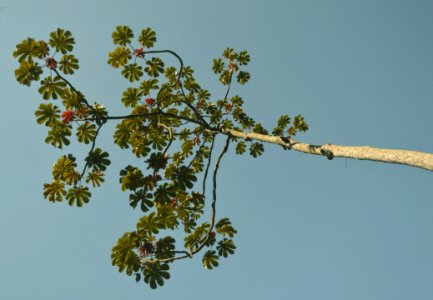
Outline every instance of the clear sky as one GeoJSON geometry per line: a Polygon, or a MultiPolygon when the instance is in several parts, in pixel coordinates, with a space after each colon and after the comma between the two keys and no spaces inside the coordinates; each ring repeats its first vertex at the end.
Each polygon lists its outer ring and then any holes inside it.
{"type": "Polygon", "coordinates": [[[59,27],[71,30],[76,38],[75,53],[80,60],[80,71],[70,79],[93,101],[103,102],[113,114],[119,108],[121,93],[128,83],[106,63],[107,52],[112,50],[111,32],[118,25],[128,25],[137,31],[150,26],[158,33],[157,49],[173,49],[182,56],[186,64],[193,66],[200,84],[213,92],[214,99],[222,97],[222,90],[211,70],[211,61],[227,47],[250,50],[252,80],[245,86],[234,86],[233,92],[244,97],[247,111],[270,129],[281,114],[303,114],[310,124],[310,131],[298,138],[314,144],[327,143],[409,149],[433,152],[433,33],[433,0],[268,0],[170,1],[84,0],[66,1],[0,0],[0,31],[1,144],[0,251],[0,299],[106,299],[210,299],[383,300],[433,300],[433,173],[403,166],[339,159],[332,160],[291,152],[269,144],[262,158],[238,157],[231,151],[224,160],[220,172],[218,216],[229,216],[238,230],[236,255],[222,261],[215,271],[203,270],[199,257],[171,265],[172,277],[164,287],[155,291],[114,269],[110,260],[111,247],[124,232],[133,229],[140,214],[131,210],[118,182],[118,172],[129,160],[112,142],[112,127],[103,128],[100,146],[109,151],[114,159],[104,186],[94,192],[91,202],[83,208],[71,208],[65,203],[53,204],[42,198],[42,184],[50,180],[52,163],[63,153],[43,143],[46,131],[35,123],[34,111],[42,100],[36,89],[19,86],[12,75],[17,63],[11,58],[15,45],[28,36],[46,40],[49,33],[59,27]]]}

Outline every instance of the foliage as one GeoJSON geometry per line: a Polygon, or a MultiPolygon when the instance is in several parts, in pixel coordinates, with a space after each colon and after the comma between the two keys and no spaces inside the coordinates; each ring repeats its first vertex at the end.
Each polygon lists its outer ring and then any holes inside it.
{"type": "MultiPolygon", "coordinates": [[[[230,47],[224,50],[222,56],[213,60],[212,69],[226,90],[224,97],[212,97],[210,92],[201,86],[196,79],[192,68],[183,64],[181,57],[171,50],[151,50],[156,42],[156,33],[150,28],[143,29],[135,42],[133,30],[127,26],[117,26],[112,36],[115,47],[108,55],[108,64],[117,69],[130,84],[121,94],[121,103],[129,110],[129,114],[122,116],[111,115],[102,104],[92,103],[65,77],[72,75],[79,69],[79,60],[72,53],[75,42],[71,32],[60,28],[50,33],[47,41],[28,38],[17,45],[13,55],[20,63],[14,73],[19,84],[29,86],[34,82],[39,82],[38,90],[43,100],[35,112],[36,122],[47,127],[46,143],[60,149],[70,145],[74,132],[78,142],[89,145],[90,149],[79,165],[73,154],[61,155],[52,168],[52,181],[43,185],[43,196],[51,202],[61,202],[65,198],[69,205],[80,207],[89,202],[92,188],[99,187],[105,180],[105,172],[110,164],[109,153],[96,146],[100,129],[109,121],[118,121],[113,137],[114,143],[122,149],[129,149],[134,156],[143,162],[137,166],[127,165],[120,171],[119,181],[121,189],[129,194],[128,203],[133,209],[139,209],[144,214],[139,219],[135,230],[127,232],[119,238],[112,250],[112,263],[119,271],[146,283],[152,288],[164,285],[165,280],[170,279],[169,264],[180,259],[193,257],[203,250],[202,265],[209,270],[219,266],[220,258],[234,254],[236,247],[233,239],[237,231],[228,218],[216,219],[216,179],[221,160],[232,142],[236,143],[235,154],[249,153],[254,158],[264,154],[264,144],[247,139],[241,140],[229,134],[233,130],[267,134],[267,130],[246,113],[243,108],[244,100],[238,95],[229,95],[233,83],[246,84],[252,77],[246,69],[251,58],[247,51],[236,51],[230,47]],[[178,59],[179,66],[166,65],[163,59],[166,54],[178,59]],[[183,245],[179,244],[170,234],[174,231],[184,231],[183,245]],[[226,141],[216,159],[212,157],[220,146],[217,136],[226,136],[226,141]],[[210,185],[212,189],[211,193],[205,190],[210,185]]],[[[308,125],[301,115],[292,118],[284,114],[278,120],[272,134],[288,140],[297,133],[308,130],[308,125]]]]}

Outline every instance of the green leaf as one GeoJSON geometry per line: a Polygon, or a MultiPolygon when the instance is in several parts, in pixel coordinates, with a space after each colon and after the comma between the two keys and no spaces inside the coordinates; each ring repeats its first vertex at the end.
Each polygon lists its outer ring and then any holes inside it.
{"type": "Polygon", "coordinates": [[[221,58],[217,58],[219,59],[214,59],[213,62],[212,69],[215,74],[220,74],[224,69],[224,63],[221,58]]]}
{"type": "Polygon", "coordinates": [[[164,65],[163,61],[160,58],[154,57],[150,60],[146,61],[146,63],[147,67],[145,69],[146,73],[150,76],[154,77],[158,77],[160,73],[163,73],[164,71],[164,65]]]}
{"type": "Polygon", "coordinates": [[[211,270],[212,269],[219,266],[219,261],[218,263],[219,258],[215,251],[213,250],[210,250],[206,251],[203,257],[202,262],[204,268],[207,269],[211,270]]]}
{"type": "Polygon", "coordinates": [[[250,78],[250,74],[249,72],[241,71],[237,74],[237,80],[240,84],[244,84],[248,82],[250,78]]]}
{"type": "Polygon", "coordinates": [[[139,246],[139,240],[136,234],[132,233],[126,233],[117,241],[116,245],[112,248],[112,252],[111,256],[112,260],[112,265],[117,266],[120,273],[126,270],[126,274],[130,276],[133,272],[137,272],[141,267],[140,260],[138,256],[133,250],[139,246]]]}
{"type": "Polygon", "coordinates": [[[59,51],[63,54],[72,51],[75,41],[70,31],[66,31],[63,29],[59,28],[55,31],[50,33],[50,37],[49,44],[57,50],[55,51],[59,51]]]}
{"type": "Polygon", "coordinates": [[[22,41],[21,43],[16,45],[16,49],[13,53],[13,57],[18,59],[20,63],[26,60],[30,63],[33,63],[33,57],[41,57],[43,52],[42,53],[41,43],[36,41],[32,38],[26,38],[28,39],[22,41]]]}
{"type": "Polygon", "coordinates": [[[19,66],[15,71],[15,76],[17,81],[21,84],[25,85],[30,86],[32,81],[36,81],[40,79],[40,76],[43,72],[41,67],[36,63],[26,61],[22,61],[19,66]]]}
{"type": "Polygon", "coordinates": [[[128,89],[123,92],[123,96],[121,100],[126,107],[135,107],[140,100],[143,94],[141,90],[137,88],[135,88],[129,87],[128,89]]]}
{"type": "Polygon", "coordinates": [[[132,64],[126,65],[122,71],[122,75],[131,82],[133,82],[140,79],[141,78],[143,74],[142,67],[136,63],[134,63],[132,64]]]}
{"type": "Polygon", "coordinates": [[[156,249],[155,256],[156,254],[156,259],[165,259],[174,257],[175,253],[173,252],[175,249],[175,239],[169,236],[159,239],[156,243],[156,249]]]}
{"type": "Polygon", "coordinates": [[[51,125],[52,127],[50,131],[48,132],[48,136],[46,137],[45,142],[52,145],[57,148],[62,149],[63,145],[69,145],[70,143],[69,139],[67,137],[72,135],[71,129],[71,125],[56,121],[55,124],[51,125]]]}
{"type": "Polygon", "coordinates": [[[196,228],[194,232],[184,238],[184,242],[185,248],[192,250],[193,250],[198,247],[200,243],[204,241],[208,232],[210,226],[209,223],[205,222],[196,228]]]}
{"type": "Polygon", "coordinates": [[[264,147],[262,143],[256,142],[257,143],[252,143],[250,146],[250,155],[254,157],[255,158],[263,154],[264,150],[264,147]]]}
{"type": "Polygon", "coordinates": [[[140,207],[143,212],[147,212],[152,206],[153,208],[152,194],[147,192],[145,189],[140,189],[134,193],[130,194],[129,197],[130,206],[134,208],[135,209],[140,202],[140,207]]]}
{"type": "Polygon", "coordinates": [[[293,124],[296,130],[299,131],[304,132],[308,130],[308,125],[304,118],[300,115],[298,115],[294,117],[294,119],[293,124]]]}
{"type": "Polygon", "coordinates": [[[155,202],[159,204],[166,205],[176,194],[176,189],[171,185],[167,183],[164,183],[159,185],[154,193],[155,202]]]}
{"type": "Polygon", "coordinates": [[[140,88],[144,95],[149,95],[151,90],[156,90],[159,88],[158,84],[158,80],[156,79],[148,79],[150,80],[145,80],[141,83],[140,88]]]}
{"type": "Polygon", "coordinates": [[[138,39],[140,43],[143,47],[149,48],[153,47],[153,46],[156,41],[156,33],[150,28],[146,28],[144,29],[143,29],[138,39]]]}
{"type": "Polygon", "coordinates": [[[69,155],[64,155],[59,158],[52,168],[52,173],[53,179],[58,180],[65,181],[65,180],[67,173],[75,172],[74,171],[77,166],[76,162],[75,164],[76,158],[71,154],[67,154],[69,155]]]}
{"type": "Polygon", "coordinates": [[[105,181],[104,178],[104,172],[96,169],[93,169],[92,171],[88,173],[86,180],[86,183],[92,183],[93,188],[94,187],[99,186],[105,181]]]}
{"type": "Polygon", "coordinates": [[[152,169],[156,171],[160,170],[161,169],[165,169],[166,166],[168,161],[168,155],[161,152],[157,152],[156,154],[155,152],[151,154],[148,160],[146,160],[146,162],[148,165],[147,169],[152,169]]]}
{"type": "Polygon", "coordinates": [[[229,47],[225,49],[223,53],[223,57],[229,60],[233,60],[237,58],[237,56],[236,52],[231,48],[229,47]]]}
{"type": "Polygon", "coordinates": [[[159,286],[163,286],[164,284],[164,279],[167,279],[166,280],[170,278],[169,269],[169,265],[165,263],[163,264],[156,262],[155,263],[147,262],[143,268],[144,280],[152,289],[156,289],[159,286]]]}
{"type": "Polygon", "coordinates": [[[66,191],[64,189],[64,183],[60,182],[59,180],[55,180],[50,184],[44,184],[44,190],[43,194],[45,199],[48,198],[49,201],[53,202],[57,201],[60,202],[63,200],[63,196],[66,195],[66,191]]]}
{"type": "Polygon", "coordinates": [[[60,96],[62,100],[62,104],[64,105],[67,110],[78,110],[81,108],[82,108],[81,100],[79,96],[76,92],[72,91],[68,88],[65,88],[60,96]]]}
{"type": "Polygon", "coordinates": [[[232,73],[227,70],[226,70],[222,72],[219,78],[219,81],[224,85],[228,85],[230,82],[232,77],[232,73]]]}
{"type": "Polygon", "coordinates": [[[241,51],[238,56],[237,59],[237,60],[239,63],[239,65],[247,65],[250,61],[250,56],[247,51],[241,51]]]}
{"type": "Polygon", "coordinates": [[[192,169],[185,166],[182,166],[177,169],[174,172],[172,176],[173,183],[182,190],[185,191],[187,188],[190,189],[193,187],[193,182],[196,182],[197,178],[194,174],[192,169]]]}
{"type": "Polygon", "coordinates": [[[79,207],[81,207],[84,203],[88,203],[90,198],[91,194],[88,187],[78,186],[76,186],[69,189],[66,195],[66,199],[68,200],[68,204],[71,206],[75,204],[79,207]]]}
{"type": "Polygon", "coordinates": [[[123,47],[117,47],[113,52],[109,52],[109,56],[108,63],[115,68],[119,68],[120,67],[126,65],[131,57],[131,53],[129,48],[123,47]]]}
{"type": "Polygon", "coordinates": [[[236,148],[236,154],[240,155],[244,153],[246,150],[246,146],[245,142],[241,141],[237,143],[236,148]]]}
{"type": "Polygon", "coordinates": [[[225,238],[224,239],[218,242],[217,250],[219,256],[228,257],[229,253],[230,255],[234,254],[234,250],[236,249],[236,245],[234,244],[233,240],[225,238]]]}
{"type": "Polygon", "coordinates": [[[155,212],[153,212],[148,215],[144,215],[144,216],[140,218],[137,224],[137,231],[142,232],[146,235],[149,236],[159,233],[159,229],[161,229],[161,226],[155,212]]]}
{"type": "Polygon", "coordinates": [[[127,189],[133,191],[140,187],[144,184],[144,178],[143,174],[140,169],[132,167],[133,166],[128,165],[126,168],[120,171],[120,178],[119,180],[121,184],[121,188],[123,192],[127,189]]]}
{"type": "Polygon", "coordinates": [[[66,83],[58,76],[57,76],[53,78],[50,76],[48,77],[47,77],[41,81],[41,85],[38,91],[42,95],[43,99],[47,100],[51,98],[56,99],[58,98],[58,96],[63,94],[64,90],[66,87],[66,83]]]}
{"type": "Polygon", "coordinates": [[[229,219],[227,218],[223,218],[217,222],[215,226],[216,230],[216,232],[225,236],[233,237],[237,232],[235,228],[232,225],[229,219]]]}
{"type": "Polygon", "coordinates": [[[60,114],[61,112],[59,108],[51,103],[46,104],[42,103],[41,103],[38,108],[35,112],[36,119],[38,124],[43,124],[43,123],[47,126],[48,126],[60,118],[60,114]]]}
{"type": "Polygon", "coordinates": [[[99,148],[95,148],[92,152],[91,151],[85,159],[89,167],[93,167],[99,169],[97,170],[105,171],[107,166],[111,164],[111,161],[108,159],[109,155],[108,153],[99,148]]]}
{"type": "Polygon", "coordinates": [[[112,34],[112,36],[114,44],[118,44],[122,46],[125,46],[131,43],[131,40],[134,36],[133,31],[127,26],[119,26],[121,25],[117,26],[115,31],[112,34]]]}
{"type": "Polygon", "coordinates": [[[87,121],[86,121],[78,127],[76,133],[79,142],[82,143],[88,144],[94,140],[96,133],[96,125],[91,123],[87,121]]]}
{"type": "Polygon", "coordinates": [[[79,69],[78,60],[74,55],[70,54],[65,54],[61,59],[59,63],[60,65],[59,69],[65,74],[73,74],[75,70],[79,69]]]}
{"type": "Polygon", "coordinates": [[[126,122],[125,120],[120,123],[116,125],[116,130],[113,135],[114,141],[120,148],[124,149],[129,147],[129,141],[131,134],[131,128],[130,130],[127,124],[127,120],[126,122]]]}

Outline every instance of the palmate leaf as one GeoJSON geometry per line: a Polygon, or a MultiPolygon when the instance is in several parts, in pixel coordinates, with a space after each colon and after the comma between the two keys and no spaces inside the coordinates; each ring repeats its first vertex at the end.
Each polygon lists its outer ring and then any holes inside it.
{"type": "Polygon", "coordinates": [[[93,188],[94,187],[99,186],[105,181],[104,178],[104,172],[96,169],[94,169],[90,172],[89,172],[86,178],[86,183],[92,183],[93,188]]]}
{"type": "Polygon", "coordinates": [[[156,90],[159,88],[158,84],[158,80],[156,79],[148,79],[150,80],[145,80],[141,83],[140,88],[144,95],[149,95],[151,90],[156,90]]]}
{"type": "Polygon", "coordinates": [[[293,122],[294,128],[298,131],[304,132],[308,130],[308,128],[309,128],[307,123],[303,117],[304,116],[298,115],[294,117],[294,121],[293,122]]]}
{"type": "Polygon", "coordinates": [[[164,71],[164,64],[162,60],[156,57],[151,58],[153,59],[147,61],[146,64],[147,65],[145,69],[146,73],[150,76],[154,77],[158,77],[160,73],[163,73],[164,71]]]}
{"type": "Polygon", "coordinates": [[[79,142],[82,143],[88,144],[94,140],[96,133],[96,125],[86,121],[77,128],[76,134],[79,142]]]}
{"type": "Polygon", "coordinates": [[[133,82],[140,79],[143,75],[142,67],[136,63],[131,64],[127,65],[126,65],[122,71],[122,75],[131,82],[133,82]]]}
{"type": "Polygon", "coordinates": [[[70,54],[67,54],[62,57],[59,63],[60,65],[59,69],[65,74],[73,74],[75,70],[79,69],[78,60],[74,55],[70,54]]]}
{"type": "Polygon", "coordinates": [[[224,69],[224,63],[221,58],[217,58],[219,59],[214,59],[213,62],[212,69],[215,74],[220,74],[224,69]]]}
{"type": "Polygon", "coordinates": [[[241,84],[244,84],[248,82],[251,77],[249,72],[241,71],[237,74],[237,76],[236,77],[238,82],[241,84]]]}
{"type": "Polygon", "coordinates": [[[129,141],[131,134],[131,130],[128,126],[127,122],[125,120],[120,123],[116,125],[116,129],[113,135],[114,141],[120,148],[124,149],[129,148],[129,141]]]}
{"type": "Polygon", "coordinates": [[[44,190],[43,194],[45,199],[47,199],[47,197],[50,202],[56,202],[56,201],[60,202],[63,200],[63,196],[66,195],[66,191],[64,189],[65,184],[59,181],[60,180],[56,180],[51,183],[52,184],[45,183],[44,186],[44,190]]]}
{"type": "Polygon", "coordinates": [[[47,126],[48,126],[60,118],[60,114],[61,112],[59,108],[51,103],[46,104],[42,103],[41,103],[38,108],[35,112],[36,120],[38,124],[43,124],[43,123],[47,126]]]}
{"type": "Polygon", "coordinates": [[[206,235],[210,226],[209,223],[205,222],[196,228],[194,232],[184,238],[184,244],[185,248],[193,250],[194,248],[198,247],[199,243],[202,242],[206,235]]]}
{"type": "Polygon", "coordinates": [[[243,141],[239,141],[241,142],[238,142],[235,149],[236,153],[236,154],[240,155],[244,153],[246,150],[246,145],[243,141]]]}
{"type": "Polygon", "coordinates": [[[255,143],[251,143],[250,148],[250,155],[256,158],[261,155],[262,155],[264,151],[264,147],[262,143],[256,142],[255,143]]]}
{"type": "Polygon", "coordinates": [[[212,269],[219,266],[219,261],[218,263],[219,257],[214,250],[207,250],[203,256],[202,263],[204,268],[207,269],[211,270],[212,269]]]}
{"type": "Polygon", "coordinates": [[[77,166],[76,162],[75,164],[76,158],[71,154],[67,154],[69,155],[64,155],[59,158],[52,168],[52,175],[55,180],[59,180],[64,181],[66,177],[66,174],[69,173],[73,172],[77,166]]]}
{"type": "Polygon", "coordinates": [[[57,30],[50,33],[50,38],[49,42],[50,46],[54,47],[55,49],[63,54],[72,51],[75,41],[70,31],[59,28],[57,30]]]}
{"type": "Polygon", "coordinates": [[[109,155],[108,153],[99,148],[97,148],[88,154],[88,155],[85,160],[89,167],[93,167],[99,169],[97,170],[105,171],[107,166],[111,164],[111,161],[108,159],[109,155]]]}
{"type": "Polygon", "coordinates": [[[153,208],[152,194],[147,192],[146,189],[140,189],[134,193],[130,194],[129,197],[130,206],[134,208],[135,209],[140,202],[140,207],[143,212],[147,212],[152,206],[153,208]]]}
{"type": "Polygon", "coordinates": [[[232,226],[231,221],[227,218],[222,218],[224,219],[220,219],[216,224],[215,229],[216,227],[216,232],[223,235],[223,236],[227,236],[232,237],[237,233],[236,229],[232,226]]]}
{"type": "Polygon", "coordinates": [[[169,265],[165,263],[163,264],[156,262],[155,263],[147,262],[144,267],[143,269],[144,281],[145,282],[153,289],[155,289],[159,286],[163,286],[164,284],[164,279],[169,279],[170,277],[169,269],[169,265]]]}
{"type": "Polygon", "coordinates": [[[157,259],[165,259],[174,257],[175,253],[173,252],[175,249],[175,239],[170,236],[166,236],[166,237],[159,239],[156,243],[156,249],[155,254],[157,259]]]}
{"type": "Polygon", "coordinates": [[[119,180],[121,184],[121,188],[123,192],[128,189],[133,191],[137,189],[142,186],[143,186],[145,180],[143,174],[141,170],[135,167],[129,165],[122,170],[120,172],[120,178],[119,180]]]}
{"type": "Polygon", "coordinates": [[[129,87],[128,89],[123,92],[123,96],[121,100],[126,107],[135,107],[140,100],[143,94],[141,90],[137,88],[135,88],[129,87]]]}
{"type": "Polygon", "coordinates": [[[144,216],[140,218],[137,224],[137,232],[142,233],[146,236],[150,236],[153,234],[158,234],[161,227],[157,216],[154,211],[148,215],[144,215],[144,216]]]}
{"type": "Polygon", "coordinates": [[[60,96],[62,100],[62,104],[64,105],[67,110],[77,110],[81,108],[82,106],[82,104],[80,102],[80,96],[75,92],[70,90],[69,88],[65,88],[60,96]]]}
{"type": "Polygon", "coordinates": [[[37,63],[29,62],[25,60],[21,62],[19,67],[15,70],[15,76],[17,81],[21,84],[25,85],[30,86],[32,81],[36,81],[40,79],[40,75],[43,73],[42,69],[37,63]]]}
{"type": "Polygon", "coordinates": [[[116,244],[112,249],[112,253],[111,255],[112,261],[112,265],[118,267],[119,272],[122,272],[126,270],[126,274],[130,276],[133,272],[137,272],[141,267],[140,260],[138,256],[133,250],[139,246],[139,240],[136,234],[127,232],[120,238],[119,238],[116,244]]]}
{"type": "Polygon", "coordinates": [[[156,203],[160,204],[165,205],[176,195],[176,189],[171,185],[167,183],[163,183],[163,184],[158,185],[154,193],[154,198],[156,203]]]}
{"type": "Polygon", "coordinates": [[[119,68],[120,67],[126,65],[131,57],[131,52],[129,48],[123,47],[117,47],[113,52],[109,52],[109,56],[108,63],[115,68],[119,68]]]}
{"type": "Polygon", "coordinates": [[[172,176],[173,183],[176,184],[174,185],[184,191],[188,188],[190,190],[193,186],[193,182],[196,182],[197,180],[196,176],[194,174],[192,169],[185,166],[181,166],[181,167],[175,170],[172,176]]]}
{"type": "Polygon", "coordinates": [[[50,131],[48,132],[48,136],[46,137],[45,142],[52,145],[57,148],[62,149],[63,145],[69,145],[70,143],[69,139],[67,137],[72,135],[71,129],[71,125],[64,123],[56,121],[55,124],[51,125],[52,127],[50,131]]]}
{"type": "Polygon", "coordinates": [[[168,229],[175,230],[179,224],[179,222],[175,213],[174,214],[174,210],[168,207],[166,207],[158,209],[158,215],[159,223],[162,229],[168,229]]]}
{"type": "MultiPolygon", "coordinates": [[[[28,39],[22,41],[21,43],[16,45],[16,49],[13,53],[13,57],[18,59],[20,63],[26,60],[27,61],[31,63],[33,62],[33,57],[41,57],[43,53],[45,53],[41,47],[41,43],[32,38],[26,38],[28,39]]],[[[47,45],[43,42],[42,41],[43,45],[42,46],[47,45]]]]}
{"type": "Polygon", "coordinates": [[[247,65],[250,61],[250,56],[248,52],[246,51],[240,51],[238,57],[237,56],[237,60],[239,64],[240,65],[247,65]]]}
{"type": "Polygon", "coordinates": [[[149,48],[153,47],[153,46],[156,41],[156,33],[150,28],[146,28],[144,29],[143,29],[138,39],[140,43],[143,47],[149,48]]]}
{"type": "Polygon", "coordinates": [[[62,95],[65,88],[66,88],[66,84],[59,76],[53,77],[49,76],[47,77],[41,81],[41,85],[39,89],[38,90],[42,97],[47,100],[51,98],[56,99],[57,99],[59,95],[62,95]]]}
{"type": "Polygon", "coordinates": [[[118,25],[120,26],[117,26],[115,31],[112,34],[112,36],[114,44],[118,44],[122,46],[126,46],[131,43],[131,40],[134,36],[133,31],[128,26],[124,26],[118,25]]]}
{"type": "Polygon", "coordinates": [[[228,257],[228,255],[230,255],[234,254],[234,250],[236,249],[236,245],[234,244],[233,240],[225,238],[224,239],[218,242],[217,250],[219,256],[228,257]]]}
{"type": "Polygon", "coordinates": [[[79,207],[82,207],[83,203],[88,203],[90,198],[91,194],[88,187],[78,186],[76,186],[69,189],[66,195],[66,198],[68,201],[69,206],[76,205],[79,207]]]}

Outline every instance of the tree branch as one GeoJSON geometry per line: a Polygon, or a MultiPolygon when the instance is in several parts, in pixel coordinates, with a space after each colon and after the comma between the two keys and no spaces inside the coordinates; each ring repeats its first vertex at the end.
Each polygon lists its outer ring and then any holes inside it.
{"type": "Polygon", "coordinates": [[[254,133],[246,133],[235,130],[226,130],[225,133],[233,136],[234,137],[245,139],[252,139],[269,143],[277,144],[302,153],[325,156],[329,159],[336,157],[342,157],[363,160],[367,160],[388,163],[400,164],[433,171],[433,154],[429,153],[409,150],[389,149],[378,148],[367,146],[345,146],[329,144],[319,145],[314,145],[296,141],[292,139],[287,140],[277,136],[273,136],[254,133]]]}

